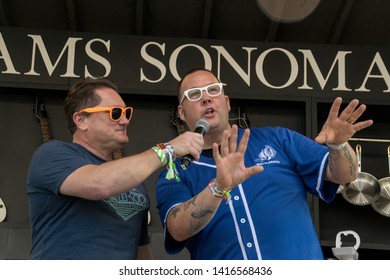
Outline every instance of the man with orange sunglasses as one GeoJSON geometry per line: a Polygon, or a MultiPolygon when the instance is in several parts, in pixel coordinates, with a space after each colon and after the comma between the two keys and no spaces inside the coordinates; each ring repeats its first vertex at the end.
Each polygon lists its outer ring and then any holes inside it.
{"type": "Polygon", "coordinates": [[[72,86],[65,100],[65,111],[68,128],[73,138],[72,143],[57,140],[53,140],[40,146],[32,157],[28,173],[28,192],[32,239],[31,259],[149,259],[153,257],[149,246],[150,242],[147,225],[149,202],[147,191],[143,183],[150,175],[165,165],[170,171],[170,179],[174,179],[176,170],[172,164],[175,158],[190,154],[197,160],[203,146],[202,134],[187,132],[166,143],[162,143],[142,153],[113,160],[113,154],[129,141],[126,129],[132,117],[133,107],[127,107],[118,92],[117,86],[108,79],[85,79],[72,86]]]}

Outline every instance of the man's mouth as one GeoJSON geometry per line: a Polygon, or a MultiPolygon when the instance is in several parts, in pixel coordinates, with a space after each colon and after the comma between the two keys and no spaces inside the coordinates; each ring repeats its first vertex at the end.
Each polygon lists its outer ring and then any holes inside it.
{"type": "Polygon", "coordinates": [[[210,108],[206,109],[206,110],[203,115],[206,117],[212,117],[215,111],[213,108],[210,108]]]}

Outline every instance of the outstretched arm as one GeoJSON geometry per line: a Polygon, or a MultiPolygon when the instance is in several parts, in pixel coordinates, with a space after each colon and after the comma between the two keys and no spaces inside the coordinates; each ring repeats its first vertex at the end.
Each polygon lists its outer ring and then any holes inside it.
{"type": "MultiPolygon", "coordinates": [[[[86,165],[79,168],[72,173],[65,179],[60,188],[61,194],[95,200],[99,200],[128,191],[136,187],[147,179],[152,173],[161,168],[162,164],[161,160],[153,150],[150,149],[141,153],[134,155],[121,158],[117,160],[104,163],[100,165],[86,165]]],[[[197,160],[203,147],[203,135],[192,132],[186,132],[168,142],[174,147],[174,152],[177,157],[181,157],[187,154],[191,154],[197,160]]]]}
{"type": "Polygon", "coordinates": [[[348,141],[355,133],[372,125],[373,121],[369,120],[358,122],[357,121],[362,115],[366,109],[366,105],[362,104],[359,106],[359,100],[355,99],[351,101],[345,109],[339,114],[340,107],[343,99],[339,97],[335,99],[332,105],[327,119],[318,135],[315,139],[316,143],[328,145],[330,155],[327,168],[325,179],[340,184],[344,184],[353,181],[356,177],[358,173],[356,154],[348,142],[348,141]]]}

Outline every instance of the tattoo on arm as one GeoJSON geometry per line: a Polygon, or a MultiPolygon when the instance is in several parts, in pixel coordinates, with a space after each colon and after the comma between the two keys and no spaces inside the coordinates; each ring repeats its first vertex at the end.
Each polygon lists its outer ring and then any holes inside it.
{"type": "Polygon", "coordinates": [[[202,204],[198,205],[197,206],[197,207],[191,214],[192,219],[191,224],[191,228],[194,233],[198,232],[200,230],[210,221],[210,216],[211,218],[214,214],[216,210],[215,208],[207,209],[208,208],[203,208],[202,204]]]}
{"type": "Polygon", "coordinates": [[[344,158],[346,159],[349,165],[350,174],[352,175],[355,174],[356,170],[356,165],[351,153],[348,147],[344,147],[339,151],[330,149],[329,151],[330,155],[329,162],[329,167],[332,173],[334,172],[334,167],[335,163],[343,156],[341,156],[339,154],[340,151],[342,153],[344,158]]]}
{"type": "Polygon", "coordinates": [[[206,225],[217,209],[216,207],[208,208],[204,208],[202,203],[198,204],[196,201],[198,197],[196,196],[191,199],[177,206],[171,210],[170,215],[176,220],[177,214],[181,211],[185,212],[190,211],[191,218],[189,222],[190,222],[191,232],[195,233],[202,229],[206,225]]]}
{"type": "Polygon", "coordinates": [[[350,174],[352,175],[356,173],[356,162],[355,162],[349,149],[343,149],[344,156],[347,160],[349,164],[350,174]]]}

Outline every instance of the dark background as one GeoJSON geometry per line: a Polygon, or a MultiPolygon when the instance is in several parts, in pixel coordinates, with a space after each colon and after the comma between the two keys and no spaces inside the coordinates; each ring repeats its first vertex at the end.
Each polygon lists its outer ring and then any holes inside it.
{"type": "MultiPolygon", "coordinates": [[[[0,5],[0,26],[4,28],[25,28],[53,32],[52,41],[56,41],[56,31],[80,32],[85,34],[128,35],[151,39],[158,37],[185,39],[228,40],[244,45],[249,42],[299,45],[312,44],[333,49],[345,45],[372,49],[387,49],[390,42],[390,0],[322,0],[312,14],[299,21],[278,21],[267,16],[255,0],[238,1],[234,0],[41,0],[34,1],[14,0],[1,0],[0,5]]],[[[0,224],[0,259],[27,259],[31,242],[26,191],[26,173],[31,155],[42,142],[39,120],[33,114],[37,94],[42,96],[47,110],[52,138],[64,140],[72,139],[66,129],[62,104],[68,87],[58,88],[37,86],[33,84],[26,88],[15,79],[11,86],[3,83],[0,87],[0,146],[2,150],[0,158],[0,195],[8,210],[7,219],[0,224]]],[[[360,236],[362,242],[358,251],[361,259],[390,259],[390,219],[373,210],[371,206],[352,206],[339,195],[333,203],[326,204],[308,196],[309,202],[315,224],[326,258],[333,258],[331,251],[337,234],[340,230],[355,230],[360,236]]],[[[231,119],[236,118],[237,107],[244,108],[252,126],[277,125],[288,127],[314,139],[325,120],[331,103],[336,95],[324,95],[296,96],[286,92],[279,95],[244,96],[232,98],[231,119]]],[[[132,92],[121,92],[127,104],[134,107],[134,116],[129,128],[130,143],[123,150],[124,156],[140,152],[177,135],[175,128],[170,122],[170,108],[177,103],[173,90],[168,94],[163,95],[151,94],[143,95],[132,92]]],[[[372,95],[358,94],[361,101],[369,105],[365,118],[374,118],[375,124],[355,137],[390,140],[390,127],[389,118],[390,100],[389,93],[373,92],[372,95]]],[[[363,154],[362,169],[378,178],[389,177],[386,153],[390,141],[385,143],[351,142],[351,146],[361,143],[363,154]]],[[[188,259],[187,252],[177,255],[167,255],[162,248],[163,232],[155,207],[154,184],[157,177],[157,172],[146,182],[152,201],[150,230],[153,250],[158,259],[188,259]]],[[[311,1],[297,1],[298,6],[303,7],[311,1]]],[[[356,95],[352,94],[344,99],[348,101],[356,95]]]]}

